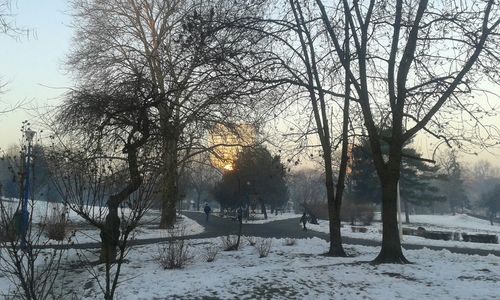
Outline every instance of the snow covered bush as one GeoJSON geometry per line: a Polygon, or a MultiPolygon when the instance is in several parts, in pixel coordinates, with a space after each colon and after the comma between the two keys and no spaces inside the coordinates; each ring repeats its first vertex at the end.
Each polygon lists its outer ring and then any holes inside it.
{"type": "Polygon", "coordinates": [[[259,238],[255,246],[256,250],[257,249],[259,256],[259,258],[267,257],[270,251],[272,243],[272,241],[271,239],[267,239],[259,238]]]}
{"type": "Polygon", "coordinates": [[[255,246],[255,245],[257,241],[255,237],[251,236],[250,237],[246,237],[246,239],[247,241],[250,246],[255,246]]]}
{"type": "Polygon", "coordinates": [[[205,258],[207,262],[211,262],[215,261],[215,259],[218,253],[219,253],[219,249],[217,245],[211,244],[209,244],[205,249],[205,258]]]}
{"type": "Polygon", "coordinates": [[[292,238],[285,238],[284,243],[284,245],[288,246],[292,246],[296,245],[296,239],[292,238]]]}
{"type": "Polygon", "coordinates": [[[233,251],[238,250],[238,236],[233,235],[230,235],[226,236],[222,236],[221,239],[224,251],[233,251]]]}

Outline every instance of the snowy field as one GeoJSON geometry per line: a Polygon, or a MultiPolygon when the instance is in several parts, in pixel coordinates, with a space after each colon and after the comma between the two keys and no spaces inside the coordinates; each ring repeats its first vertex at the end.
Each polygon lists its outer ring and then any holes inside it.
{"type": "MultiPolygon", "coordinates": [[[[157,257],[164,244],[155,244],[132,247],[122,268],[122,275],[115,299],[431,299],[500,299],[500,257],[454,254],[445,250],[437,251],[426,249],[405,251],[405,255],[414,264],[404,265],[370,265],[370,261],[376,257],[381,248],[352,245],[344,245],[350,257],[346,258],[332,258],[321,255],[329,249],[326,241],[317,238],[296,240],[294,245],[287,245],[283,239],[272,239],[271,251],[267,257],[259,258],[257,250],[244,239],[240,250],[229,252],[222,251],[222,242],[220,238],[188,240],[190,262],[181,270],[164,270],[159,263],[157,257]],[[219,252],[214,262],[207,262],[205,257],[209,246],[218,248],[219,252]]],[[[90,250],[68,250],[64,252],[60,275],[55,289],[61,299],[103,299],[98,283],[88,270],[89,265],[82,264],[81,257],[86,257],[90,261],[98,261],[98,249],[90,250]]],[[[464,215],[446,216],[436,216],[412,215],[412,223],[404,227],[424,226],[428,230],[445,230],[476,233],[500,233],[500,225],[490,226],[489,222],[464,215]]],[[[455,241],[439,241],[404,235],[403,243],[476,248],[481,249],[500,250],[499,244],[484,244],[455,241]]],[[[140,239],[168,236],[168,231],[157,229],[159,211],[150,211],[134,237],[140,239]]],[[[381,240],[380,223],[368,227],[368,233],[353,233],[350,226],[345,225],[341,232],[346,236],[368,239],[381,240]]],[[[99,232],[86,226],[76,230],[74,241],[80,243],[98,241],[99,232]]],[[[186,235],[201,233],[205,229],[197,223],[184,216],[175,227],[183,228],[186,235]]],[[[4,274],[0,274],[0,298],[8,298],[9,292],[15,287],[4,274]]],[[[256,220],[251,223],[262,223],[291,218],[300,218],[295,214],[269,215],[268,220],[256,220]]],[[[328,233],[328,221],[320,221],[319,225],[308,224],[308,228],[328,233]]],[[[70,212],[69,219],[74,224],[84,224],[76,214],[70,212]]],[[[35,220],[48,209],[38,202],[35,220]]]]}
{"type": "MultiPolygon", "coordinates": [[[[116,299],[385,299],[497,299],[500,294],[500,258],[492,255],[485,257],[453,254],[447,251],[434,251],[426,249],[406,252],[406,256],[415,264],[405,265],[384,265],[374,266],[367,263],[377,255],[379,249],[375,247],[354,246],[346,245],[346,249],[353,256],[348,258],[334,258],[321,256],[328,248],[328,244],[319,238],[296,240],[296,245],[286,246],[283,240],[273,239],[271,251],[268,257],[260,258],[255,248],[245,243],[239,251],[228,252],[220,251],[214,262],[206,262],[204,258],[205,248],[211,244],[220,246],[221,242],[217,239],[191,240],[191,262],[182,270],[163,270],[156,261],[158,246],[154,245],[135,247],[131,251],[123,268],[122,282],[117,290],[116,299]]],[[[97,284],[84,267],[75,267],[76,256],[73,250],[65,255],[64,269],[61,273],[65,294],[62,298],[91,299],[102,298],[97,284]]],[[[7,291],[10,285],[0,276],[0,291],[7,291]]],[[[97,257],[95,253],[86,254],[97,257]]]]}

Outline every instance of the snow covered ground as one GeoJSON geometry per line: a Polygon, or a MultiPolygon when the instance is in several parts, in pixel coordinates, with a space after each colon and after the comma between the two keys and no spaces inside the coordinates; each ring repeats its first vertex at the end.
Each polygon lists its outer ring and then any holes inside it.
{"type": "MultiPolygon", "coordinates": [[[[245,243],[239,251],[228,252],[220,251],[214,262],[205,262],[204,255],[206,246],[211,244],[220,246],[220,239],[190,240],[192,261],[182,270],[165,270],[160,267],[155,258],[157,254],[157,245],[134,247],[128,256],[123,268],[122,282],[117,290],[116,299],[199,299],[203,298],[218,299],[431,299],[497,299],[500,294],[500,258],[492,255],[484,257],[454,254],[447,251],[418,250],[406,252],[406,256],[415,264],[405,265],[384,265],[374,266],[368,263],[377,255],[379,249],[375,247],[354,246],[346,245],[346,249],[353,256],[348,258],[334,258],[322,256],[329,246],[324,240],[315,238],[296,241],[296,245],[286,246],[284,240],[273,239],[271,251],[268,257],[259,258],[255,248],[245,243]]],[[[69,263],[77,258],[72,250],[65,255],[65,268],[61,273],[65,293],[64,298],[76,295],[78,299],[89,299],[102,298],[97,283],[84,267],[78,267],[69,263]]],[[[7,291],[9,285],[0,275],[0,291],[7,291]]]]}
{"type": "MultiPolygon", "coordinates": [[[[328,249],[328,243],[318,238],[296,240],[296,244],[288,246],[283,239],[272,239],[272,248],[268,257],[260,258],[256,249],[245,241],[239,251],[228,252],[222,251],[222,241],[218,238],[189,240],[191,262],[182,270],[164,270],[158,262],[157,257],[162,244],[135,246],[130,251],[122,268],[122,275],[115,299],[338,299],[500,299],[500,257],[454,254],[445,250],[437,251],[426,249],[405,251],[405,255],[414,264],[406,265],[369,265],[379,252],[379,247],[344,245],[351,257],[345,258],[335,258],[322,256],[328,249]],[[221,250],[213,263],[205,260],[206,249],[210,244],[221,250]]],[[[68,250],[64,253],[60,278],[56,285],[62,299],[99,299],[103,296],[96,280],[88,271],[89,266],[81,264],[82,253],[91,261],[97,261],[98,249],[81,251],[68,250]]],[[[500,225],[492,226],[486,221],[462,215],[450,216],[412,216],[412,226],[423,226],[429,230],[454,230],[466,232],[500,233],[500,225]]],[[[441,241],[405,236],[404,243],[465,247],[500,250],[499,245],[471,243],[456,241],[441,241]]],[[[156,229],[159,213],[153,210],[137,232],[136,239],[167,236],[167,231],[156,229]]],[[[365,233],[352,233],[349,225],[342,229],[345,236],[381,240],[380,225],[376,223],[365,233]]],[[[177,226],[185,229],[185,234],[195,234],[203,231],[203,227],[184,216],[177,226]]],[[[76,232],[76,242],[96,241],[99,233],[95,230],[82,228],[76,232]]],[[[15,287],[4,274],[0,274],[0,298],[5,297],[15,287]]],[[[301,217],[294,214],[286,214],[275,216],[270,214],[268,220],[253,221],[262,223],[280,219],[301,217]]],[[[320,225],[307,225],[311,229],[328,233],[328,222],[320,220],[320,225]]],[[[81,222],[77,216],[70,214],[70,220],[76,223],[81,222]]]]}
{"type": "Polygon", "coordinates": [[[269,213],[267,219],[264,219],[263,215],[262,214],[258,214],[254,216],[254,220],[250,220],[246,223],[253,224],[263,224],[271,222],[276,221],[293,218],[300,218],[302,214],[288,213],[278,213],[277,215],[269,213]]]}
{"type": "MultiPolygon", "coordinates": [[[[73,243],[91,243],[100,241],[100,231],[93,227],[87,224],[85,220],[73,211],[68,210],[67,213],[69,224],[69,234],[73,235],[71,239],[73,243]]],[[[161,238],[170,236],[169,230],[163,229],[159,229],[160,211],[151,209],[146,213],[137,229],[133,233],[133,239],[138,239],[161,238]]],[[[54,209],[61,210],[63,206],[58,203],[53,203],[42,201],[29,202],[34,205],[30,209],[34,223],[44,223],[46,216],[49,216],[54,209]]],[[[204,230],[203,226],[184,216],[181,216],[175,226],[176,230],[181,230],[186,236],[202,233],[204,230]]],[[[17,208],[20,202],[17,199],[9,199],[4,204],[12,214],[17,208]]],[[[98,216],[99,209],[105,208],[92,207],[98,216]]],[[[127,208],[123,211],[127,215],[127,208]]],[[[55,240],[51,243],[58,243],[55,240]]]]}
{"type": "MultiPolygon", "coordinates": [[[[412,224],[403,224],[403,227],[414,228],[421,226],[428,230],[438,230],[465,233],[484,233],[500,235],[500,224],[492,225],[487,221],[462,214],[457,214],[453,216],[449,215],[412,215],[410,218],[412,224]]],[[[434,246],[455,247],[490,250],[500,250],[500,244],[493,244],[477,243],[458,241],[454,241],[434,240],[416,236],[403,235],[403,243],[434,246]]],[[[369,226],[360,226],[368,229],[367,233],[352,232],[351,226],[346,223],[341,230],[343,236],[381,241],[382,237],[381,231],[382,227],[380,223],[376,222],[369,226]]],[[[307,224],[308,228],[315,231],[329,233],[329,226],[328,221],[319,220],[319,225],[307,224]]]]}

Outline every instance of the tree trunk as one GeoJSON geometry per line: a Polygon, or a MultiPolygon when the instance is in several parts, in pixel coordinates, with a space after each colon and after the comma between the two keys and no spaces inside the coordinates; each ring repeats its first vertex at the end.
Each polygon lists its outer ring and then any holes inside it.
{"type": "Polygon", "coordinates": [[[196,207],[196,211],[200,211],[200,204],[201,196],[201,192],[197,192],[197,196],[196,207]]]}
{"type": "Polygon", "coordinates": [[[399,233],[397,215],[397,178],[392,177],[390,178],[386,178],[382,182],[382,214],[383,228],[382,247],[380,252],[373,262],[374,264],[389,263],[393,263],[404,264],[409,262],[403,255],[399,233]]]}
{"type": "Polygon", "coordinates": [[[410,223],[409,214],[409,210],[410,210],[408,201],[405,199],[402,201],[404,202],[405,214],[405,223],[408,224],[410,223]]]}
{"type": "Polygon", "coordinates": [[[120,230],[120,220],[118,216],[118,209],[110,209],[108,214],[105,219],[105,221],[100,233],[101,241],[100,263],[112,263],[116,261],[118,242],[119,244],[120,230]]]}
{"type": "MultiPolygon", "coordinates": [[[[341,236],[340,206],[340,203],[336,203],[335,198],[334,184],[332,174],[331,167],[331,160],[330,163],[330,171],[325,173],[331,175],[329,176],[327,175],[326,181],[327,197],[328,201],[329,221],[330,247],[327,255],[331,256],[340,257],[345,257],[347,256],[343,248],[341,236]]],[[[325,159],[325,163],[330,160],[325,159]]],[[[325,164],[325,170],[327,167],[325,164]]]]}
{"type": "Polygon", "coordinates": [[[267,212],[266,210],[265,203],[261,201],[261,211],[264,215],[264,219],[268,220],[267,219],[267,212]]]}
{"type": "Polygon", "coordinates": [[[164,180],[161,217],[160,222],[160,228],[165,229],[170,228],[174,225],[176,216],[176,203],[178,191],[177,182],[178,177],[177,174],[177,141],[174,139],[170,139],[165,142],[164,156],[165,170],[163,181],[164,180]]]}

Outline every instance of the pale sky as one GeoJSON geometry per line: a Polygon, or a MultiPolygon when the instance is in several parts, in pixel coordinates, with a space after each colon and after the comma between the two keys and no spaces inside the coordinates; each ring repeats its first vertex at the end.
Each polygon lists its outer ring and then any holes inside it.
{"type": "MultiPolygon", "coordinates": [[[[0,77],[3,82],[8,82],[7,91],[0,95],[0,109],[22,100],[30,101],[32,106],[56,105],[61,99],[62,94],[73,85],[69,75],[64,71],[64,60],[70,48],[72,33],[71,23],[72,19],[69,13],[69,5],[67,0],[47,0],[43,1],[35,0],[14,0],[13,10],[17,25],[35,30],[35,36],[20,36],[17,40],[4,35],[0,35],[0,77]]],[[[11,145],[19,143],[21,136],[20,127],[23,120],[33,121],[29,113],[22,110],[0,116],[1,127],[0,134],[0,148],[4,149],[11,145]]],[[[424,140],[420,140],[417,146],[422,152],[424,156],[430,155],[434,147],[424,140]]],[[[500,159],[483,151],[479,158],[485,159],[500,167],[500,159]]],[[[464,160],[470,162],[478,158],[474,156],[463,155],[464,160]]]]}
{"type": "MultiPolygon", "coordinates": [[[[18,26],[34,29],[35,36],[20,36],[17,40],[4,35],[0,35],[0,76],[3,82],[7,82],[6,92],[0,95],[0,109],[25,99],[31,102],[32,106],[40,106],[57,103],[59,97],[71,83],[69,76],[65,75],[63,64],[65,57],[69,50],[72,33],[70,26],[72,17],[68,15],[69,8],[66,0],[18,0],[13,2],[12,9],[18,26]]],[[[31,118],[29,114],[23,111],[19,111],[0,116],[1,127],[0,134],[0,148],[5,148],[20,141],[21,136],[20,129],[22,121],[31,118]]]]}

